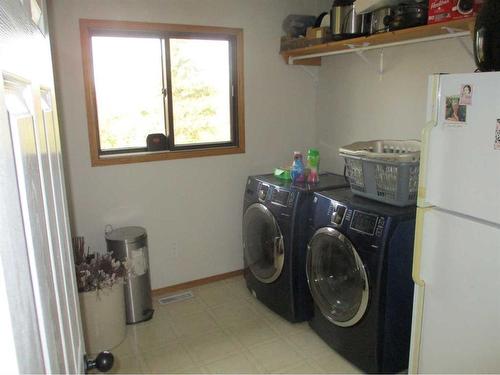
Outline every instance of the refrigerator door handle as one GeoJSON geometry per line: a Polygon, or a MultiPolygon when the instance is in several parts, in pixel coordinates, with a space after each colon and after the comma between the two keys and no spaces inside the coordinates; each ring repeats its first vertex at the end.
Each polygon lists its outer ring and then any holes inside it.
{"type": "Polygon", "coordinates": [[[432,207],[421,208],[417,208],[415,233],[414,248],[413,260],[412,277],[415,284],[421,287],[425,287],[425,283],[421,276],[420,270],[421,266],[422,239],[423,232],[424,218],[425,213],[429,211],[432,207]]]}
{"type": "Polygon", "coordinates": [[[421,342],[423,318],[424,298],[425,288],[418,285],[416,285],[414,296],[413,305],[413,312],[411,332],[410,347],[408,370],[408,374],[419,374],[419,367],[421,348],[421,342]]]}
{"type": "Polygon", "coordinates": [[[422,329],[423,312],[424,304],[425,282],[422,278],[421,273],[422,241],[423,235],[424,217],[426,213],[432,209],[432,207],[419,208],[417,208],[413,260],[412,277],[414,282],[416,285],[414,295],[413,313],[411,333],[410,352],[408,372],[410,374],[419,374],[419,368],[420,348],[422,329]]]}
{"type": "Polygon", "coordinates": [[[417,204],[420,207],[425,207],[429,205],[426,201],[426,180],[430,137],[432,129],[438,125],[438,111],[440,99],[439,91],[440,81],[440,75],[434,75],[430,77],[428,88],[429,92],[429,99],[428,106],[429,106],[426,125],[422,130],[421,137],[422,142],[421,147],[419,171],[419,180],[417,204]]]}

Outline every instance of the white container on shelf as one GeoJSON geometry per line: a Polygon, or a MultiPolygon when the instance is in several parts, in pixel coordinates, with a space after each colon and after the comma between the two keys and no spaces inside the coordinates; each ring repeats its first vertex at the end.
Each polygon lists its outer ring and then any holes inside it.
{"type": "Polygon", "coordinates": [[[358,14],[368,13],[380,8],[386,7],[390,7],[398,5],[401,1],[399,0],[356,0],[356,9],[358,14]]]}

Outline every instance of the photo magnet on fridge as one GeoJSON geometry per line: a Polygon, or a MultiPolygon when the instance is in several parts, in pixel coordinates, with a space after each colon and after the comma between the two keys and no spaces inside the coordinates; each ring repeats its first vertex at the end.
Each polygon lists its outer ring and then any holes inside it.
{"type": "Polygon", "coordinates": [[[445,124],[454,125],[466,125],[467,106],[463,105],[460,105],[460,95],[450,96],[446,97],[445,124]]]}
{"type": "Polygon", "coordinates": [[[497,119],[496,124],[495,136],[494,149],[496,150],[500,150],[500,119],[497,119]]]}
{"type": "Polygon", "coordinates": [[[472,105],[473,87],[471,84],[464,84],[462,85],[461,86],[460,93],[460,97],[459,104],[462,105],[472,105]]]}

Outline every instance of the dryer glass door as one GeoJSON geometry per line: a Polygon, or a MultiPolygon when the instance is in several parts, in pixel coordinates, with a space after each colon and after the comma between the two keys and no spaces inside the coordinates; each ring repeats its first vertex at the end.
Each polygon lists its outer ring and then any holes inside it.
{"type": "Polygon", "coordinates": [[[257,203],[250,206],[246,211],[243,218],[243,241],[245,262],[255,277],[260,281],[266,283],[270,283],[276,280],[279,276],[283,268],[284,260],[284,247],[282,234],[275,218],[268,208],[260,203],[257,203]]]}
{"type": "Polygon", "coordinates": [[[332,228],[323,228],[316,231],[309,244],[307,260],[307,274],[309,286],[315,303],[327,319],[336,325],[347,327],[356,324],[363,316],[367,308],[369,292],[368,278],[363,264],[353,245],[344,235],[332,228]]]}

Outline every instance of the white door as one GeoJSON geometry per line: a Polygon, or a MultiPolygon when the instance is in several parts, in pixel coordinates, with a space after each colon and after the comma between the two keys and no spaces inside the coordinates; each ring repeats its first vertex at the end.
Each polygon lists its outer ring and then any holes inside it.
{"type": "Polygon", "coordinates": [[[15,358],[7,358],[3,361],[12,364],[11,370],[26,373],[81,373],[84,369],[83,360],[84,348],[69,228],[59,132],[55,107],[48,35],[44,35],[46,15],[43,1],[32,1],[6,0],[0,6],[0,137],[1,141],[0,172],[2,183],[0,189],[1,266],[0,295],[0,315],[10,321],[10,335],[2,338],[13,344],[15,358]]]}
{"type": "Polygon", "coordinates": [[[424,209],[418,209],[415,253],[414,258],[414,277],[416,284],[409,373],[500,373],[500,253],[499,249],[500,237],[500,226],[495,225],[432,208],[424,209]]]}
{"type": "Polygon", "coordinates": [[[420,173],[419,206],[434,206],[479,218],[496,223],[500,223],[500,200],[498,194],[500,183],[500,114],[500,73],[477,73],[475,74],[460,74],[435,76],[430,86],[429,98],[428,123],[423,133],[423,148],[420,173]],[[457,109],[459,121],[454,115],[453,107],[458,99],[457,109]],[[469,97],[460,94],[470,89],[471,93],[469,97]],[[495,141],[498,137],[497,149],[495,149],[495,141]]]}

